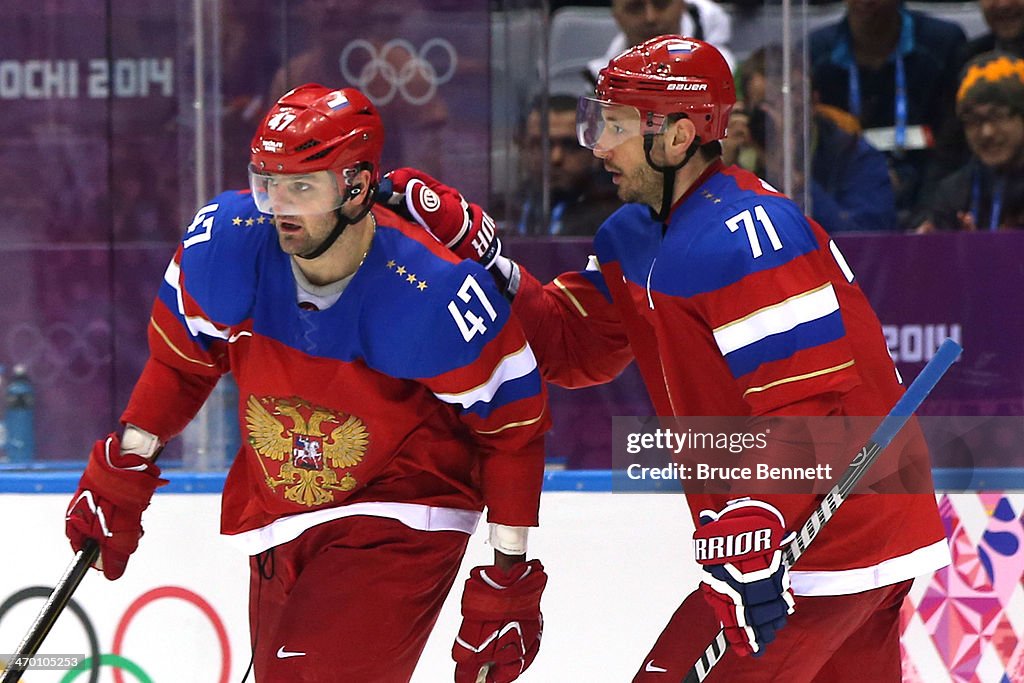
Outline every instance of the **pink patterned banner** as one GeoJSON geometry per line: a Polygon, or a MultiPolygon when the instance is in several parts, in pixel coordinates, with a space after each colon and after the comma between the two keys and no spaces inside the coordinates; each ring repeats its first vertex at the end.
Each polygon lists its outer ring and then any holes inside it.
{"type": "Polygon", "coordinates": [[[918,580],[903,606],[902,641],[904,653],[904,682],[909,683],[1024,683],[1024,493],[991,493],[979,494],[951,494],[940,497],[940,509],[950,544],[953,564],[927,580],[918,580]]]}

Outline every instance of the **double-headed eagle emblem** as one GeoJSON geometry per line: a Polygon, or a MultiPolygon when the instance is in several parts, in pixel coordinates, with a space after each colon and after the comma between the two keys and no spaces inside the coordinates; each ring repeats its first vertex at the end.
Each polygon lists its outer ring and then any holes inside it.
{"type": "Polygon", "coordinates": [[[248,442],[260,458],[268,486],[273,489],[283,485],[285,499],[310,507],[334,501],[334,490],[351,491],[357,484],[356,480],[348,471],[339,479],[337,469],[353,468],[360,463],[368,446],[369,434],[360,418],[320,407],[295,397],[283,399],[250,395],[247,402],[246,419],[248,442]],[[265,460],[281,463],[276,478],[269,473],[265,460]]]}

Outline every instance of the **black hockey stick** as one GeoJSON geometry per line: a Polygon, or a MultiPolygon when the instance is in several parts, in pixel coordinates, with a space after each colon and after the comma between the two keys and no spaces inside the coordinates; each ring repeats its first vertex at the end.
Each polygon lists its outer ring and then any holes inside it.
{"type": "Polygon", "coordinates": [[[96,561],[99,554],[99,545],[91,538],[75,556],[56,586],[23,640],[7,665],[0,683],[17,683],[28,666],[30,659],[36,655],[43,642],[91,565],[96,561]]]}
{"type": "MultiPolygon", "coordinates": [[[[961,354],[963,348],[951,339],[947,339],[902,396],[852,461],[847,469],[807,520],[794,540],[783,552],[783,560],[789,568],[793,566],[876,460],[921,404],[940,379],[961,354]]],[[[707,678],[713,668],[726,652],[728,645],[724,630],[721,630],[684,678],[682,683],[701,683],[707,678]]]]}

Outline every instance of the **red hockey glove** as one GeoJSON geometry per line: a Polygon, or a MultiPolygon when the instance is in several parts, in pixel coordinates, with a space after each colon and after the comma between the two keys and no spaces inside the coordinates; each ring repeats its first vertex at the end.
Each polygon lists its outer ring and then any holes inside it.
{"type": "Polygon", "coordinates": [[[489,683],[507,683],[515,680],[531,665],[539,650],[543,627],[539,601],[548,579],[539,560],[516,564],[507,573],[495,566],[475,567],[466,583],[462,601],[463,621],[451,654],[456,663],[455,683],[477,683],[481,669],[489,666],[485,680],[489,683]]]}
{"type": "Polygon", "coordinates": [[[120,440],[115,433],[95,443],[78,488],[68,507],[66,515],[66,534],[75,552],[79,551],[88,539],[95,539],[99,545],[103,572],[107,579],[114,580],[123,574],[130,554],[134,552],[142,535],[141,514],[148,506],[155,489],[169,482],[160,478],[160,469],[150,461],[136,454],[121,452],[120,440]]]}
{"type": "Polygon", "coordinates": [[[479,205],[468,203],[458,190],[445,185],[427,174],[411,168],[399,168],[387,174],[381,184],[380,194],[385,195],[390,191],[392,196],[385,203],[397,208],[431,233],[442,243],[461,258],[477,261],[489,270],[500,254],[501,246],[493,220],[479,205]]]}
{"type": "Polygon", "coordinates": [[[766,645],[774,640],[776,631],[786,624],[786,616],[794,612],[794,600],[787,567],[782,558],[782,550],[795,536],[786,534],[784,517],[775,507],[765,502],[745,498],[729,502],[721,512],[701,511],[700,526],[694,533],[695,555],[702,568],[701,590],[722,623],[728,640],[740,655],[760,655],[766,645]]]}

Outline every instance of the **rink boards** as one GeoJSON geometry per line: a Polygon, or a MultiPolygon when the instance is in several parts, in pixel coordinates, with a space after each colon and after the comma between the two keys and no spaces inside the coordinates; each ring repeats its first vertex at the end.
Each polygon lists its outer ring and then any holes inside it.
{"type": "MultiPolygon", "coordinates": [[[[246,558],[218,534],[219,494],[209,493],[160,493],[144,517],[146,534],[124,577],[114,583],[91,571],[74,597],[78,610],[64,614],[40,654],[96,657],[107,663],[98,676],[87,672],[33,671],[24,676],[26,683],[81,681],[239,681],[249,662],[246,558]]],[[[594,683],[628,681],[679,601],[697,582],[688,541],[692,531],[683,496],[594,492],[547,491],[542,500],[542,528],[530,537],[531,554],[543,560],[551,579],[544,597],[545,633],[541,655],[522,681],[586,681],[594,683]]],[[[924,683],[1024,681],[1024,493],[940,493],[940,503],[955,566],[917,581],[903,611],[904,680],[924,683]]],[[[57,580],[71,557],[63,532],[63,515],[68,493],[0,494],[6,540],[0,577],[0,653],[13,651],[43,601],[34,588],[57,580]]],[[[461,578],[449,598],[413,680],[417,683],[451,680],[450,642],[457,628],[461,578]]],[[[464,568],[489,561],[490,551],[481,528],[471,540],[464,568]]],[[[178,477],[177,488],[215,489],[217,477],[189,484],[178,477]]],[[[584,478],[565,486],[565,476],[551,488],[599,488],[584,478]]]]}

